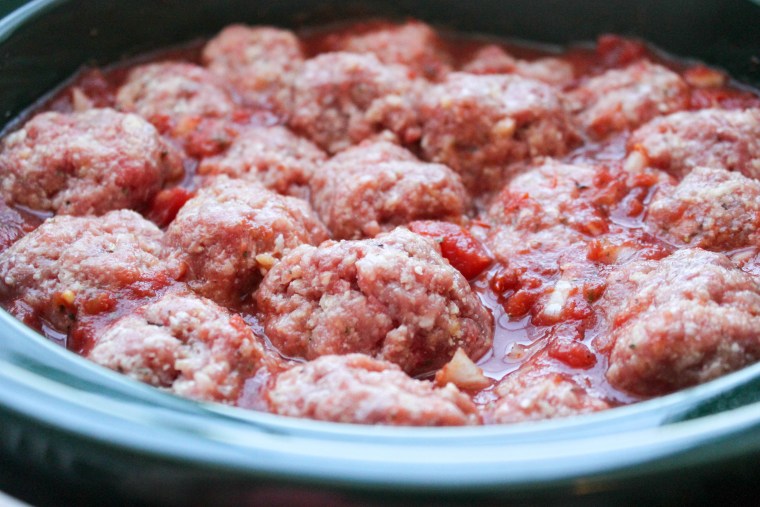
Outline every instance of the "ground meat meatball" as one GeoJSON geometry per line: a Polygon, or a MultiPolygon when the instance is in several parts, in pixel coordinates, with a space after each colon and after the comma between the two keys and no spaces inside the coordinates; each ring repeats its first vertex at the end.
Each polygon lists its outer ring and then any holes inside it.
{"type": "Polygon", "coordinates": [[[37,115],[20,129],[6,138],[0,157],[0,189],[5,200],[35,209],[74,215],[101,214],[114,209],[144,207],[167,179],[178,177],[182,171],[181,158],[162,139],[154,127],[136,115],[120,113],[110,109],[94,109],[68,114],[49,112],[37,115]]]}
{"type": "Polygon", "coordinates": [[[237,106],[237,101],[225,82],[204,68],[193,64],[169,61],[138,66],[130,72],[124,85],[117,91],[116,104],[122,110],[137,113],[155,125],[161,132],[181,141],[189,154],[198,158],[219,153],[229,146],[237,133],[230,119],[237,106]]]}
{"type": "Polygon", "coordinates": [[[191,288],[200,294],[226,306],[237,306],[256,286],[265,272],[290,250],[304,243],[318,244],[328,238],[327,231],[306,202],[296,198],[281,196],[265,189],[261,185],[220,176],[184,205],[168,228],[165,239],[167,247],[189,267],[188,282],[191,288]]]}
{"type": "Polygon", "coordinates": [[[608,171],[581,164],[566,164],[549,159],[514,178],[502,191],[489,207],[489,218],[493,223],[524,231],[535,232],[560,225],[569,227],[590,236],[597,236],[608,231],[607,209],[624,197],[627,190],[625,183],[608,171]]]}
{"type": "Polygon", "coordinates": [[[259,182],[269,189],[281,194],[299,197],[308,197],[308,184],[314,172],[327,158],[324,152],[309,141],[294,134],[283,126],[249,128],[238,136],[226,152],[222,155],[206,158],[200,164],[198,170],[199,174],[225,174],[234,178],[241,178],[259,182]]]}
{"type": "Polygon", "coordinates": [[[484,419],[490,423],[499,424],[552,419],[596,412],[610,408],[609,404],[582,387],[567,374],[546,372],[528,366],[508,375],[495,387],[493,392],[499,398],[484,407],[484,419]]]}
{"type": "Polygon", "coordinates": [[[491,251],[500,262],[507,263],[516,256],[525,257],[528,261],[531,257],[542,258],[547,257],[556,261],[562,251],[572,245],[586,242],[588,238],[576,231],[564,226],[555,226],[533,232],[517,229],[509,226],[497,226],[489,229],[484,241],[491,251]]]}
{"type": "Polygon", "coordinates": [[[399,364],[403,370],[412,375],[433,371],[449,361],[459,346],[476,361],[489,349],[492,339],[492,318],[462,275],[442,258],[433,242],[400,227],[392,232],[370,240],[332,242],[323,244],[318,248],[307,246],[294,250],[267,274],[256,295],[267,335],[273,344],[286,356],[313,359],[322,355],[361,352],[399,364]]]}
{"type": "Polygon", "coordinates": [[[163,118],[167,117],[176,121],[180,118],[192,116],[209,117],[222,117],[231,114],[236,107],[232,96],[223,81],[202,67],[187,63],[169,61],[138,66],[132,70],[123,86],[119,89],[116,99],[118,106],[123,110],[134,112],[151,121],[159,121],[163,118]]]}
{"type": "Polygon", "coordinates": [[[610,358],[606,376],[612,385],[622,390],[644,396],[658,395],[707,381],[760,360],[760,284],[750,275],[735,267],[726,256],[698,249],[682,249],[660,261],[644,261],[631,263],[612,273],[607,282],[607,289],[600,303],[608,314],[610,358]]]}
{"type": "Polygon", "coordinates": [[[285,112],[289,109],[292,99],[292,82],[294,74],[303,62],[303,56],[300,43],[296,36],[290,31],[269,27],[249,27],[242,25],[232,25],[227,27],[207,43],[203,50],[202,59],[205,65],[215,74],[229,82],[239,91],[246,102],[255,106],[265,106],[279,112],[285,112]]]}
{"type": "Polygon", "coordinates": [[[412,103],[418,87],[409,77],[409,73],[403,66],[382,64],[374,55],[338,52],[324,54],[307,61],[295,79],[293,111],[290,120],[290,126],[297,132],[305,135],[328,152],[335,153],[367,138],[386,127],[397,133],[405,140],[413,141],[418,135],[418,128],[415,132],[416,116],[412,103]]]}
{"type": "Polygon", "coordinates": [[[80,312],[91,313],[96,308],[110,307],[117,299],[126,297],[137,298],[151,296],[159,289],[168,285],[181,274],[177,264],[161,259],[161,244],[162,232],[153,224],[132,211],[119,210],[97,217],[56,216],[46,221],[38,228],[19,240],[0,255],[0,295],[16,301],[15,309],[21,311],[25,304],[58,329],[67,331],[80,312]]]}
{"type": "Polygon", "coordinates": [[[570,102],[582,125],[595,137],[602,137],[612,132],[634,128],[657,116],[669,114],[687,108],[689,104],[689,88],[679,75],[662,66],[643,60],[621,69],[613,69],[586,81],[570,93],[570,102]]]}
{"type": "Polygon", "coordinates": [[[441,84],[431,87],[421,100],[420,117],[422,124],[422,151],[425,158],[450,166],[461,175],[466,186],[473,190],[491,190],[502,183],[505,165],[533,156],[562,154],[578,137],[562,100],[552,87],[540,82],[512,75],[490,75],[480,76],[454,72],[441,84]]]}
{"type": "Polygon", "coordinates": [[[451,70],[450,57],[444,50],[442,44],[435,30],[425,23],[414,20],[400,24],[382,23],[370,23],[365,26],[353,26],[350,33],[333,36],[328,38],[326,45],[331,51],[344,51],[354,53],[372,53],[382,62],[388,64],[402,64],[413,70],[413,76],[435,80],[441,78],[451,70]]]}
{"type": "Polygon", "coordinates": [[[737,171],[751,178],[760,179],[760,109],[736,110],[704,109],[706,110],[675,113],[652,121],[635,131],[628,142],[628,148],[638,156],[644,156],[645,163],[667,171],[680,179],[696,166],[720,167],[733,171],[737,171]]]}
{"type": "Polygon", "coordinates": [[[451,383],[439,389],[432,382],[411,379],[395,364],[371,358],[362,354],[350,354],[342,356],[328,355],[295,367],[281,374],[275,378],[265,395],[271,412],[282,415],[346,423],[417,426],[453,426],[479,424],[479,419],[475,407],[469,397],[461,393],[451,383]]]}
{"type": "Polygon", "coordinates": [[[675,244],[699,247],[710,250],[728,250],[749,246],[760,246],[760,181],[746,177],[738,173],[719,168],[694,168],[677,186],[660,187],[650,205],[646,219],[655,234],[675,244]]]}
{"type": "Polygon", "coordinates": [[[515,74],[540,81],[560,87],[569,84],[574,78],[574,70],[572,65],[567,61],[552,57],[541,58],[531,61],[516,59],[499,46],[495,45],[486,45],[477,51],[462,68],[463,72],[475,74],[515,74]]]}
{"type": "Polygon", "coordinates": [[[253,375],[265,362],[265,353],[262,344],[242,318],[206,299],[188,294],[168,294],[156,302],[151,303],[116,321],[104,330],[86,357],[95,362],[145,383],[165,389],[178,395],[201,400],[232,403],[236,401],[245,380],[253,375]]]}
{"type": "Polygon", "coordinates": [[[372,237],[414,220],[432,218],[458,220],[467,208],[470,200],[458,175],[444,165],[420,162],[411,153],[402,160],[392,160],[378,163],[375,156],[382,148],[371,148],[373,144],[389,144],[386,141],[363,143],[338,154],[319,171],[314,176],[311,187],[314,207],[335,237],[339,239],[357,239],[363,237],[372,237]],[[362,156],[365,149],[370,149],[369,160],[365,161],[362,156]]]}

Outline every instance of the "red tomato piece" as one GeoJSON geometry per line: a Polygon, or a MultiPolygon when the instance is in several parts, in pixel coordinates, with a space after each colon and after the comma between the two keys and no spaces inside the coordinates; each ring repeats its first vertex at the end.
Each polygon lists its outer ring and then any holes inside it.
{"type": "Polygon", "coordinates": [[[104,292],[84,302],[83,307],[86,313],[93,315],[111,311],[116,307],[117,303],[116,299],[111,294],[104,292]]]}
{"type": "Polygon", "coordinates": [[[147,218],[156,223],[159,227],[163,228],[169,225],[174,219],[180,209],[194,194],[181,186],[162,190],[154,197],[150,210],[147,214],[147,218]]]}
{"type": "Polygon", "coordinates": [[[458,225],[446,222],[430,221],[417,221],[409,224],[408,228],[415,233],[432,238],[439,244],[443,257],[447,259],[452,266],[459,271],[468,279],[472,279],[481,273],[492,263],[492,259],[484,246],[465,229],[458,225]]]}
{"type": "Polygon", "coordinates": [[[228,120],[213,118],[191,117],[182,120],[174,130],[173,134],[184,139],[185,149],[189,155],[200,159],[206,157],[216,155],[226,150],[238,134],[237,130],[228,120]]]}

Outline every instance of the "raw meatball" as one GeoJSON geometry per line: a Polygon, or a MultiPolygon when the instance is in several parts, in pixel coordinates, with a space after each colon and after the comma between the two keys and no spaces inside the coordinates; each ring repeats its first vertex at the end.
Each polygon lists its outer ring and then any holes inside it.
{"type": "Polygon", "coordinates": [[[269,189],[281,194],[299,197],[308,197],[308,184],[314,172],[327,158],[324,152],[309,141],[294,134],[285,127],[275,126],[269,127],[251,128],[241,133],[223,155],[204,159],[198,169],[199,174],[225,174],[234,178],[241,178],[259,182],[269,189]]]}
{"type": "Polygon", "coordinates": [[[290,120],[290,126],[296,131],[307,136],[318,145],[329,152],[334,153],[361,141],[386,128],[401,135],[402,139],[412,141],[418,136],[418,128],[415,134],[416,114],[412,105],[416,87],[405,67],[394,65],[383,65],[373,54],[357,54],[338,52],[324,54],[307,61],[295,79],[293,111],[290,120]]]}
{"type": "Polygon", "coordinates": [[[282,113],[289,109],[292,99],[292,85],[293,77],[304,60],[300,43],[296,36],[290,31],[269,27],[249,27],[242,25],[230,25],[223,30],[204,47],[202,57],[204,64],[214,73],[232,84],[241,94],[245,101],[254,106],[264,106],[282,113]]]}
{"type": "Polygon", "coordinates": [[[362,354],[351,354],[342,356],[328,355],[295,367],[281,374],[275,378],[265,395],[271,412],[282,415],[346,423],[417,426],[449,426],[472,425],[480,422],[474,405],[468,396],[461,393],[451,383],[440,389],[430,382],[411,379],[394,364],[370,358],[362,354]]]}
{"type": "Polygon", "coordinates": [[[499,424],[560,418],[596,412],[610,408],[609,404],[582,387],[567,374],[546,372],[528,366],[506,376],[494,389],[497,400],[488,404],[484,409],[486,422],[499,424]]]}
{"type": "Polygon", "coordinates": [[[651,121],[634,132],[628,143],[628,148],[639,155],[643,155],[647,164],[667,171],[679,178],[684,176],[696,166],[721,167],[731,171],[737,171],[751,178],[760,179],[760,109],[735,110],[706,109],[698,111],[677,113],[651,121]]]}
{"type": "Polygon", "coordinates": [[[110,109],[93,109],[69,114],[50,112],[37,115],[21,129],[6,138],[0,158],[0,189],[5,200],[35,209],[73,215],[102,214],[113,209],[145,207],[166,180],[178,177],[182,172],[181,160],[176,152],[167,145],[153,126],[136,115],[120,113],[110,109]]]}
{"type": "Polygon", "coordinates": [[[516,230],[535,232],[557,226],[566,226],[591,236],[597,236],[608,231],[607,210],[625,196],[627,189],[625,184],[609,172],[589,166],[577,164],[566,164],[549,159],[514,178],[497,197],[489,208],[489,217],[492,222],[499,225],[505,225],[516,230]]]}
{"type": "Polygon", "coordinates": [[[173,62],[164,62],[138,66],[131,71],[124,85],[119,89],[116,100],[121,109],[136,113],[152,121],[165,117],[175,120],[190,116],[202,116],[221,117],[231,114],[236,107],[232,96],[223,81],[203,68],[189,63],[173,62]]]}
{"type": "Polygon", "coordinates": [[[760,246],[760,181],[718,168],[696,167],[676,186],[660,187],[651,203],[646,219],[654,233],[665,238],[675,244],[699,247],[710,250],[726,251],[747,246],[760,246]]]}
{"type": "Polygon", "coordinates": [[[315,173],[312,183],[312,203],[336,239],[357,239],[363,237],[371,237],[417,219],[435,218],[457,220],[467,210],[469,198],[459,176],[444,165],[420,162],[410,153],[402,158],[378,163],[376,154],[385,150],[382,146],[390,144],[386,141],[364,142],[338,154],[319,171],[315,173]],[[362,155],[366,149],[371,150],[365,160],[362,155]]]}
{"type": "Polygon", "coordinates": [[[116,97],[117,106],[123,110],[137,113],[155,125],[161,132],[181,141],[189,154],[198,158],[219,153],[228,147],[236,135],[236,131],[230,120],[237,106],[236,99],[222,80],[204,68],[193,64],[176,62],[162,62],[135,67],[130,73],[124,85],[120,88],[116,97]]]}
{"type": "Polygon", "coordinates": [[[354,53],[372,53],[382,62],[388,64],[403,64],[413,71],[413,76],[436,80],[441,78],[450,71],[450,58],[443,49],[442,44],[436,32],[428,25],[419,21],[408,21],[402,24],[380,23],[371,23],[366,26],[353,26],[349,34],[330,37],[327,43],[328,48],[333,51],[344,51],[354,53]]]}
{"type": "Polygon", "coordinates": [[[494,75],[480,76],[454,72],[441,84],[431,87],[422,98],[420,109],[422,128],[422,154],[429,160],[448,165],[461,175],[466,186],[472,190],[491,190],[502,182],[505,165],[540,155],[561,155],[577,138],[576,131],[560,97],[550,85],[513,75],[494,75]]]}
{"type": "Polygon", "coordinates": [[[188,283],[193,290],[225,306],[236,306],[256,287],[264,273],[291,249],[305,243],[317,245],[328,238],[327,231],[305,201],[276,194],[255,183],[229,179],[221,175],[184,205],[167,230],[165,241],[170,250],[189,266],[188,283]]]}
{"type": "Polygon", "coordinates": [[[735,267],[725,255],[697,249],[680,250],[660,261],[644,261],[631,263],[610,274],[605,294],[599,305],[608,312],[610,358],[607,378],[613,386],[631,393],[648,396],[660,395],[710,380],[760,360],[760,285],[752,276],[735,267]]]}
{"type": "Polygon", "coordinates": [[[689,104],[689,90],[687,84],[675,73],[662,66],[643,60],[621,69],[613,69],[588,80],[569,94],[570,102],[582,125],[595,137],[602,137],[610,133],[634,128],[657,116],[669,114],[687,108],[689,104]]]}
{"type": "Polygon", "coordinates": [[[161,258],[161,246],[162,232],[153,224],[132,211],[119,210],[97,217],[57,216],[46,221],[38,228],[16,242],[0,256],[0,294],[16,301],[14,314],[21,313],[25,304],[61,331],[69,329],[79,312],[91,313],[95,309],[112,306],[119,299],[148,297],[169,284],[181,273],[178,266],[161,258]]]}
{"type": "Polygon", "coordinates": [[[428,373],[444,365],[460,346],[472,359],[478,359],[490,348],[493,332],[491,315],[471,289],[465,278],[442,258],[433,242],[402,228],[370,240],[332,242],[323,244],[318,248],[307,246],[294,250],[267,274],[256,295],[267,335],[273,344],[286,356],[313,359],[323,355],[361,352],[396,363],[410,375],[428,373]]]}
{"type": "Polygon", "coordinates": [[[162,388],[181,396],[202,400],[232,403],[236,401],[245,380],[253,375],[264,362],[265,353],[262,345],[241,316],[230,313],[209,300],[188,294],[168,294],[156,302],[151,303],[116,321],[104,330],[87,356],[95,362],[145,383],[162,388]]]}
{"type": "Polygon", "coordinates": [[[516,74],[528,78],[534,79],[557,86],[565,86],[574,79],[574,70],[572,64],[562,59],[548,57],[530,61],[516,59],[499,46],[495,45],[487,45],[477,51],[461,70],[465,72],[475,74],[516,74]]]}
{"type": "Polygon", "coordinates": [[[508,263],[517,256],[524,257],[526,261],[531,261],[531,258],[551,259],[552,264],[556,262],[560,254],[571,245],[588,242],[588,238],[576,231],[564,226],[555,226],[533,232],[518,229],[508,226],[498,226],[489,229],[484,241],[499,262],[508,263]]]}

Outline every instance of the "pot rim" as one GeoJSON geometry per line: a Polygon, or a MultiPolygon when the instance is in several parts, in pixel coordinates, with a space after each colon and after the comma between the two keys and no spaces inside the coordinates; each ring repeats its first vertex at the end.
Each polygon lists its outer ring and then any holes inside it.
{"type": "Polygon", "coordinates": [[[298,419],[180,398],[132,380],[82,358],[49,341],[8,314],[0,310],[0,336],[6,345],[0,354],[0,409],[50,430],[109,449],[135,453],[145,458],[178,460],[184,464],[208,467],[259,477],[269,476],[350,486],[441,491],[502,488],[527,489],[567,483],[581,478],[634,477],[654,467],[659,471],[671,470],[709,460],[728,459],[760,450],[760,401],[705,416],[689,416],[703,406],[715,405],[760,378],[760,364],[677,393],[591,415],[555,420],[491,426],[436,428],[367,426],[298,419]]]}

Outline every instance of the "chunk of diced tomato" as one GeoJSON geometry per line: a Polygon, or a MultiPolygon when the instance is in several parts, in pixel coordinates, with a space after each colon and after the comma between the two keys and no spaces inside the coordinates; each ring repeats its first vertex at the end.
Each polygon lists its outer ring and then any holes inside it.
{"type": "Polygon", "coordinates": [[[147,215],[148,218],[162,228],[168,226],[174,219],[181,208],[194,194],[181,186],[162,190],[154,197],[151,207],[147,215]]]}
{"type": "Polygon", "coordinates": [[[417,221],[409,224],[409,229],[416,233],[433,239],[439,244],[443,257],[466,278],[471,279],[483,272],[492,263],[492,259],[484,246],[465,229],[457,224],[435,221],[417,221]]]}
{"type": "Polygon", "coordinates": [[[596,357],[592,351],[582,342],[566,337],[559,337],[549,343],[548,352],[549,356],[573,368],[588,369],[594,366],[597,361],[596,357]]]}

